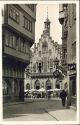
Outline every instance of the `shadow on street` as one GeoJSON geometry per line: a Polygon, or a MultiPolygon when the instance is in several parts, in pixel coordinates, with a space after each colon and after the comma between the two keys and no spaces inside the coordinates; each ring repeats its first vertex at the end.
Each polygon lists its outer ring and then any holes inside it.
{"type": "Polygon", "coordinates": [[[62,108],[61,100],[57,100],[59,99],[55,100],[47,100],[43,101],[45,100],[41,101],[37,101],[35,100],[32,102],[27,102],[23,104],[12,105],[8,106],[8,105],[3,107],[3,119],[7,118],[11,118],[23,116],[28,116],[30,114],[41,114],[46,113],[46,109],[48,109],[50,111],[61,110],[65,108],[63,106],[62,108]]]}

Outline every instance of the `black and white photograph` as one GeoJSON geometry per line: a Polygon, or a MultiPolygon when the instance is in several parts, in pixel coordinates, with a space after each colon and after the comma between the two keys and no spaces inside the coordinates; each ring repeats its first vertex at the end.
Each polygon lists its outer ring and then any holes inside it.
{"type": "Polygon", "coordinates": [[[10,123],[14,122],[20,125],[20,122],[27,124],[28,122],[32,122],[32,125],[35,122],[39,123],[44,122],[44,125],[55,123],[61,124],[62,123],[66,124],[67,123],[71,125],[70,123],[74,124],[79,122],[79,83],[78,79],[79,73],[78,74],[79,68],[79,63],[78,65],[79,60],[78,53],[79,49],[78,45],[79,45],[78,31],[79,25],[79,15],[78,8],[79,10],[79,5],[78,1],[71,1],[65,2],[57,1],[46,1],[42,2],[38,1],[25,1],[21,2],[15,1],[17,2],[11,1],[13,2],[2,2],[0,6],[2,26],[1,27],[2,34],[1,35],[2,44],[0,44],[2,52],[2,65],[1,86],[0,95],[1,103],[2,110],[1,111],[2,123],[7,125],[9,121],[10,123]]]}

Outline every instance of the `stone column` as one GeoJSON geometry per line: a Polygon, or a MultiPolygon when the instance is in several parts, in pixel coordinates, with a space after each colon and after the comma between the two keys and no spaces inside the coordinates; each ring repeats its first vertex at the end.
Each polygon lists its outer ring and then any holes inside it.
{"type": "Polygon", "coordinates": [[[20,79],[19,85],[20,87],[19,95],[19,99],[22,101],[24,101],[24,79],[20,79]]]}

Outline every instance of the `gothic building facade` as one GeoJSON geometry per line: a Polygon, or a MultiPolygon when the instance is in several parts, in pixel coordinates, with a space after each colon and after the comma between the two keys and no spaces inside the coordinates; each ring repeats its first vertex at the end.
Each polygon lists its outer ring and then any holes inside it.
{"type": "Polygon", "coordinates": [[[50,35],[50,25],[51,23],[49,19],[47,18],[45,22],[44,23],[44,29],[40,39],[39,38],[39,42],[36,44],[35,42],[34,47],[32,53],[31,59],[30,62],[29,69],[26,70],[29,70],[30,74],[30,75],[28,75],[29,73],[26,72],[25,89],[36,89],[45,88],[46,90],[48,89],[52,89],[59,88],[59,89],[63,87],[62,84],[62,82],[53,77],[53,71],[54,73],[57,69],[58,68],[56,67],[61,65],[62,53],[62,46],[57,43],[59,42],[54,42],[54,41],[50,35]]]}

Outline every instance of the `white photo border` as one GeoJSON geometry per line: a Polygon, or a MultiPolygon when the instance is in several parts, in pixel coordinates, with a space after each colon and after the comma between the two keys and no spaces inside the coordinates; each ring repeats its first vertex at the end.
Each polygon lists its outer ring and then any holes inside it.
{"type": "Polygon", "coordinates": [[[27,0],[29,1],[0,1],[0,17],[2,17],[2,8],[4,4],[32,4],[30,3],[39,4],[58,4],[69,3],[67,4],[75,3],[76,5],[76,12],[77,20],[76,25],[77,31],[76,29],[76,34],[77,38],[76,36],[77,41],[76,48],[76,56],[77,60],[76,58],[77,63],[76,61],[77,67],[77,120],[75,121],[55,121],[57,122],[53,121],[4,121],[3,118],[3,102],[2,87],[2,83],[1,85],[2,81],[2,18],[0,18],[0,37],[1,35],[0,40],[0,60],[1,58],[0,65],[0,75],[1,73],[0,78],[0,89],[1,87],[0,92],[0,122],[1,124],[10,125],[16,125],[14,124],[19,125],[25,125],[23,124],[30,125],[28,124],[35,125],[47,125],[51,124],[49,125],[56,124],[60,124],[58,125],[63,124],[71,124],[69,125],[74,124],[79,124],[79,110],[80,112],[79,101],[80,101],[79,98],[80,93],[79,86],[80,88],[79,83],[79,1],[76,0],[74,1],[75,0],[71,1],[73,0],[69,1],[70,0],[64,1],[59,0],[61,1],[56,0],[58,1],[54,0],[55,1],[45,1],[47,0],[43,1],[36,1],[38,0],[34,1],[36,0],[31,1],[27,0]]]}

